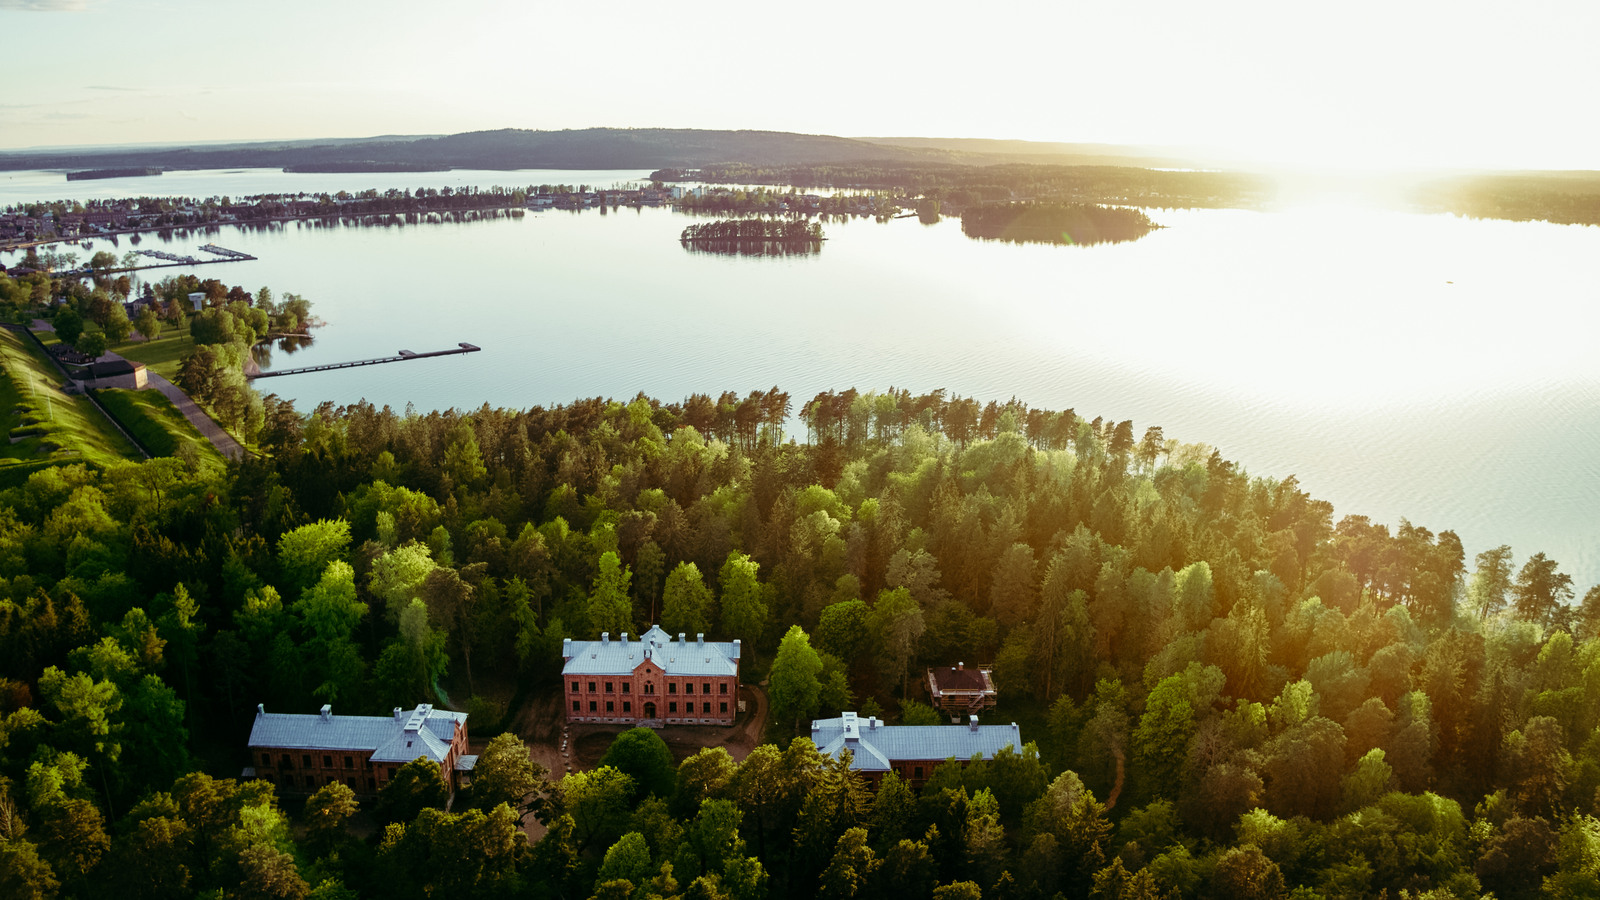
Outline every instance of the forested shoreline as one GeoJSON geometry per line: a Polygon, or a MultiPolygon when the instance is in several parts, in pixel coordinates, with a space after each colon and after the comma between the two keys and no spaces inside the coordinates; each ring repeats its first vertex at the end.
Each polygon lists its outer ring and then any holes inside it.
{"type": "Polygon", "coordinates": [[[419,414],[359,405],[300,411],[270,395],[261,405],[257,457],[212,470],[168,458],[100,467],[71,463],[0,479],[0,876],[7,897],[473,897],[1100,897],[1590,896],[1600,885],[1600,587],[1577,593],[1555,561],[1499,547],[1469,559],[1454,533],[1336,513],[1289,478],[1253,476],[1209,446],[1171,441],[1158,427],[935,393],[831,391],[802,403],[772,391],[419,414]],[[741,762],[709,749],[674,767],[647,738],[622,740],[597,770],[547,778],[508,737],[484,752],[473,789],[448,811],[422,766],[364,812],[379,826],[363,841],[347,827],[358,806],[338,785],[286,806],[264,782],[237,782],[255,704],[282,711],[386,714],[450,691],[482,740],[518,698],[555,690],[562,640],[654,624],[746,644],[745,680],[768,679],[769,740],[741,762]],[[1018,720],[1026,745],[989,763],[942,767],[918,794],[891,776],[875,795],[842,765],[822,758],[793,725],[851,708],[896,722],[928,720],[916,687],[923,666],[992,660],[1004,721],[1018,720]],[[526,815],[548,828],[531,846],[516,825],[526,815]]]}

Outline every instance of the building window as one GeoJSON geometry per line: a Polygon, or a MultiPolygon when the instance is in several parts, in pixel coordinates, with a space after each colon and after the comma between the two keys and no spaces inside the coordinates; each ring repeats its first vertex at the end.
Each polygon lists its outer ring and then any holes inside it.
{"type": "Polygon", "coordinates": [[[312,768],[312,757],[308,754],[304,754],[302,757],[302,767],[306,769],[312,768]]]}
{"type": "Polygon", "coordinates": [[[367,781],[367,786],[369,790],[376,790],[376,779],[370,776],[366,779],[367,781]]]}
{"type": "Polygon", "coordinates": [[[644,686],[644,693],[652,695],[656,693],[655,689],[655,685],[652,683],[646,683],[644,686]]]}
{"type": "Polygon", "coordinates": [[[631,701],[623,701],[623,713],[631,713],[631,701]]]}
{"type": "Polygon", "coordinates": [[[707,694],[711,693],[711,682],[707,682],[702,685],[703,688],[702,693],[707,694]]]}
{"type": "Polygon", "coordinates": [[[610,713],[614,712],[614,701],[605,701],[606,712],[610,713]]]}
{"type": "Polygon", "coordinates": [[[578,692],[580,689],[580,683],[577,681],[571,681],[571,692],[578,692]]]}
{"type": "Polygon", "coordinates": [[[702,712],[708,714],[711,712],[711,702],[703,702],[702,705],[702,712]]]}
{"type": "Polygon", "coordinates": [[[596,692],[596,682],[588,682],[588,692],[592,693],[596,692]]]}
{"type": "Polygon", "coordinates": [[[669,682],[667,686],[669,694],[677,694],[677,683],[673,682],[669,682]]]}
{"type": "Polygon", "coordinates": [[[580,701],[576,700],[572,700],[572,707],[573,711],[581,711],[581,706],[580,701]]]}
{"type": "Polygon", "coordinates": [[[591,700],[589,703],[589,712],[597,712],[597,705],[596,701],[591,700]]]}
{"type": "Polygon", "coordinates": [[[292,761],[288,753],[281,754],[280,763],[280,768],[281,768],[287,771],[292,771],[293,767],[292,761]]]}
{"type": "Polygon", "coordinates": [[[605,682],[605,692],[610,693],[614,692],[614,682],[605,682]]]}
{"type": "Polygon", "coordinates": [[[271,767],[271,758],[270,753],[261,753],[261,763],[263,767],[271,767]]]}
{"type": "Polygon", "coordinates": [[[684,687],[684,694],[694,694],[694,686],[692,682],[685,682],[684,687]]]}
{"type": "Polygon", "coordinates": [[[621,693],[627,694],[631,692],[631,682],[623,682],[621,685],[621,693]]]}
{"type": "Polygon", "coordinates": [[[323,757],[323,768],[332,768],[333,764],[331,755],[325,754],[323,757]]]}
{"type": "Polygon", "coordinates": [[[915,766],[913,772],[914,770],[914,778],[920,781],[923,777],[923,766],[915,766]]]}
{"type": "Polygon", "coordinates": [[[391,780],[395,777],[396,771],[396,766],[388,766],[387,769],[386,780],[391,780]]]}
{"type": "Polygon", "coordinates": [[[353,757],[349,755],[344,756],[344,768],[349,769],[354,768],[354,764],[353,757]]]}
{"type": "Polygon", "coordinates": [[[719,692],[724,695],[728,693],[728,684],[725,682],[719,684],[719,692]]]}
{"type": "Polygon", "coordinates": [[[721,702],[720,707],[720,712],[724,714],[728,713],[728,704],[725,702],[721,702]]]}
{"type": "Polygon", "coordinates": [[[669,712],[674,714],[677,713],[677,701],[669,702],[669,712]]]}

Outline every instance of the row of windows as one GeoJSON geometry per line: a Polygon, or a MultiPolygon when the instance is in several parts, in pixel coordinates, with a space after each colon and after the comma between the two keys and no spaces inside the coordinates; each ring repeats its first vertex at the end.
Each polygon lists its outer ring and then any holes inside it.
{"type": "MultiPolygon", "coordinates": [[[[686,680],[683,684],[683,694],[695,694],[695,684],[686,680]]],[[[702,682],[701,694],[712,694],[712,682],[702,682]]],[[[604,683],[604,693],[615,693],[615,682],[608,681],[604,683]]],[[[674,682],[667,682],[667,693],[672,694],[678,693],[678,684],[674,682]]],[[[620,686],[620,692],[626,694],[631,693],[631,682],[622,682],[620,686]]],[[[592,681],[587,683],[588,693],[596,693],[598,682],[592,681]]],[[[718,684],[719,692],[724,695],[728,693],[728,685],[725,681],[718,684]]],[[[580,691],[580,681],[571,681],[571,692],[576,693],[580,691]]],[[[653,683],[646,683],[644,692],[648,694],[655,692],[653,683]]]]}
{"type": "MultiPolygon", "coordinates": [[[[295,767],[293,760],[290,754],[285,753],[280,755],[279,768],[285,771],[293,771],[295,767]]],[[[313,756],[309,754],[301,754],[301,769],[313,769],[313,756]]],[[[334,757],[330,754],[322,754],[321,768],[334,768],[334,757]]],[[[343,769],[355,769],[355,757],[345,754],[342,759],[343,769]]],[[[261,763],[263,767],[272,767],[271,753],[262,752],[261,757],[261,763]]]]}
{"type": "MultiPolygon", "coordinates": [[[[319,776],[306,774],[303,778],[303,786],[307,789],[314,789],[324,784],[332,784],[339,783],[341,779],[336,776],[327,776],[319,781],[319,776]]],[[[300,786],[302,782],[298,781],[296,776],[292,774],[284,774],[283,779],[284,786],[291,788],[300,786]]],[[[342,781],[353,790],[358,790],[357,779],[352,776],[347,776],[342,781]]],[[[368,776],[366,780],[367,789],[373,791],[377,789],[376,777],[368,776]]],[[[273,780],[271,776],[263,776],[269,781],[273,780]]]]}
{"type": "MultiPolygon", "coordinates": [[[[615,713],[615,701],[605,701],[605,713],[615,713]]],[[[667,704],[669,713],[674,714],[678,712],[678,701],[672,701],[667,704]]],[[[631,701],[622,701],[622,712],[627,713],[633,712],[631,701]]],[[[590,700],[588,704],[588,712],[599,712],[597,701],[590,700]]],[[[702,713],[712,713],[712,704],[709,702],[701,703],[702,713]]],[[[694,712],[694,702],[685,702],[683,706],[686,714],[694,712]]],[[[582,712],[581,701],[572,700],[572,711],[577,712],[582,712]]],[[[725,715],[728,711],[728,702],[721,702],[719,711],[725,715]]]]}

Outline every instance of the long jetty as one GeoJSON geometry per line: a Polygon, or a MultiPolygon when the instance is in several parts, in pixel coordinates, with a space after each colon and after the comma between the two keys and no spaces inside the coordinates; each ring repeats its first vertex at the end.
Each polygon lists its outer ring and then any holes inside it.
{"type": "Polygon", "coordinates": [[[483,348],[463,342],[455,349],[418,353],[407,350],[401,350],[394,356],[269,371],[247,372],[247,377],[255,379],[365,366],[414,360],[426,358],[479,352],[483,348]]]}

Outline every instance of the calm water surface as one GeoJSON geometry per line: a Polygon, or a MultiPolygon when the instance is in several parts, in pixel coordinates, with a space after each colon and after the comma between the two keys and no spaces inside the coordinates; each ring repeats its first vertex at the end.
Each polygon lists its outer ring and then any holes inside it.
{"type": "MultiPolygon", "coordinates": [[[[203,267],[203,276],[308,295],[327,324],[310,348],[272,360],[281,368],[478,343],[485,352],[463,357],[299,376],[261,383],[307,409],[324,400],[433,408],[550,404],[594,395],[661,397],[782,386],[800,403],[826,389],[933,389],[1042,406],[1163,426],[1168,437],[1214,444],[1257,475],[1288,476],[1345,513],[1458,531],[1471,552],[1510,542],[1520,561],[1540,550],[1557,559],[1583,590],[1600,579],[1600,361],[1591,346],[1600,318],[1593,260],[1600,259],[1600,228],[1462,220],[1328,204],[1278,212],[1152,211],[1165,228],[1136,243],[1089,247],[1018,246],[967,240],[955,220],[829,223],[823,252],[807,258],[732,258],[685,252],[675,238],[688,219],[663,209],[542,213],[492,222],[377,228],[287,226],[269,233],[226,227],[215,235],[143,240],[142,247],[189,250],[209,240],[257,255],[259,261],[203,267]]],[[[0,200],[180,193],[198,195],[475,184],[612,183],[637,180],[643,172],[471,172],[301,176],[246,170],[66,184],[48,173],[0,173],[0,200]]]]}

